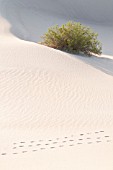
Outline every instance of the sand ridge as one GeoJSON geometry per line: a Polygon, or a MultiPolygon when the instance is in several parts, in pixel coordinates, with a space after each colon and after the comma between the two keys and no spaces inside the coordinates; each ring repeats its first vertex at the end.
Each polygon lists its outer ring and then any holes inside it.
{"type": "Polygon", "coordinates": [[[56,170],[60,169],[71,170],[113,170],[113,154],[112,150],[113,146],[113,48],[113,36],[112,25],[113,13],[111,9],[112,5],[112,0],[108,2],[99,1],[79,0],[73,1],[66,0],[65,2],[60,0],[54,1],[50,0],[44,1],[32,0],[0,0],[0,84],[0,170],[35,170],[39,169],[44,170],[56,170]],[[103,44],[103,54],[99,57],[86,57],[73,55],[66,53],[37,44],[37,41],[41,41],[40,37],[47,29],[51,25],[64,23],[70,19],[74,20],[76,15],[78,21],[90,26],[99,33],[99,38],[103,44]]]}

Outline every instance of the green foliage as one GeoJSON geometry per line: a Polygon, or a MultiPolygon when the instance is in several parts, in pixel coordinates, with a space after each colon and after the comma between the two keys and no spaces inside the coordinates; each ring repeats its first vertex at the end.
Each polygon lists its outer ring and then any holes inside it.
{"type": "Polygon", "coordinates": [[[43,42],[41,42],[41,44],[57,49],[64,51],[65,51],[76,54],[81,53],[83,53],[90,56],[92,52],[93,53],[100,55],[102,52],[101,53],[102,48],[101,43],[97,40],[98,34],[93,32],[90,28],[83,25],[81,23],[75,22],[69,21],[71,22],[69,22],[65,24],[60,27],[57,25],[48,29],[48,32],[46,33],[42,36],[43,42]]]}

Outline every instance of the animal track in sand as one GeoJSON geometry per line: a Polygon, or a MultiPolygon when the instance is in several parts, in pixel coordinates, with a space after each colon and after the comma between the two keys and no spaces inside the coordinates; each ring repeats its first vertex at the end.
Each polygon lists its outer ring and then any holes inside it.
{"type": "Polygon", "coordinates": [[[74,144],[70,144],[72,145],[68,145],[71,146],[76,146],[74,144]]]}
{"type": "Polygon", "coordinates": [[[33,150],[31,151],[36,152],[38,150],[33,150]]]}
{"type": "Polygon", "coordinates": [[[94,142],[89,142],[86,144],[92,144],[94,142]]]}
{"type": "Polygon", "coordinates": [[[77,143],[79,145],[84,143],[77,143]]]}
{"type": "Polygon", "coordinates": [[[28,145],[28,147],[32,147],[32,145],[28,145]]]}
{"type": "Polygon", "coordinates": [[[26,153],[28,151],[22,151],[22,153],[26,153]]]}
{"type": "MultiPolygon", "coordinates": [[[[36,140],[32,140],[28,142],[26,141],[14,142],[12,145],[12,154],[15,155],[22,153],[34,152],[38,152],[38,150],[52,149],[61,148],[68,146],[70,147],[79,145],[88,144],[88,145],[97,144],[95,143],[99,144],[103,142],[107,142],[107,143],[111,142],[111,139],[109,135],[107,134],[102,130],[100,131],[88,132],[86,133],[74,134],[70,136],[65,136],[61,138],[51,139],[46,139],[44,140],[40,139],[36,140]]],[[[6,156],[7,154],[8,153],[5,152],[1,153],[1,156],[6,156]]]]}
{"type": "Polygon", "coordinates": [[[25,147],[22,145],[20,146],[18,147],[25,147]]]}
{"type": "Polygon", "coordinates": [[[15,155],[19,153],[13,153],[15,155]]]}
{"type": "Polygon", "coordinates": [[[16,149],[18,147],[13,147],[13,149],[16,149]]]}
{"type": "Polygon", "coordinates": [[[51,147],[49,148],[54,149],[56,147],[51,147]]]}
{"type": "Polygon", "coordinates": [[[0,155],[7,155],[7,153],[3,153],[0,155]]]}

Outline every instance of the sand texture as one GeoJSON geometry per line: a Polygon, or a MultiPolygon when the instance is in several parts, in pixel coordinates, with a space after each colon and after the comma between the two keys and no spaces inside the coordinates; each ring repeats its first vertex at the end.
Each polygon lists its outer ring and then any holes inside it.
{"type": "Polygon", "coordinates": [[[0,170],[113,170],[113,9],[113,0],[106,1],[100,0],[50,0],[0,0],[0,170]],[[38,44],[36,43],[41,41],[41,37],[48,27],[57,24],[61,25],[69,20],[79,21],[86,25],[90,26],[99,33],[99,39],[103,45],[103,54],[98,57],[89,57],[73,55],[38,44]]]}

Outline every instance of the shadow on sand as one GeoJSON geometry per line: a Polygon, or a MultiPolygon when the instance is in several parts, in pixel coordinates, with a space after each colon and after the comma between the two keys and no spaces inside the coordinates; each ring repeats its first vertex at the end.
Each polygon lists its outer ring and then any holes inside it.
{"type": "Polygon", "coordinates": [[[77,58],[87,64],[92,66],[97,69],[111,76],[113,76],[113,58],[101,57],[94,56],[88,57],[81,55],[83,56],[80,55],[78,56],[77,57],[77,58]]]}
{"type": "MultiPolygon", "coordinates": [[[[1,13],[0,15],[4,18],[9,22],[11,26],[10,28],[10,32],[17,37],[23,40],[28,41],[37,42],[40,36],[45,30],[45,28],[48,28],[50,24],[59,22],[61,23],[62,21],[58,19],[59,20],[52,21],[52,23],[48,23],[50,22],[49,16],[48,14],[48,18],[43,14],[39,11],[34,8],[34,6],[33,5],[32,10],[25,10],[26,8],[24,7],[24,3],[19,3],[19,1],[12,0],[11,2],[6,0],[2,1],[0,1],[1,2],[0,5],[1,13]],[[21,16],[19,10],[20,9],[24,9],[20,11],[23,12],[24,15],[21,16]],[[45,21],[48,19],[48,22],[45,21]],[[39,25],[39,21],[41,22],[39,25]],[[41,14],[40,15],[40,16],[37,15],[41,14]],[[42,18],[40,17],[43,17],[43,20],[42,18]],[[8,15],[7,13],[8,11],[8,15]],[[38,22],[37,20],[38,18],[38,22]]],[[[97,32],[99,32],[101,39],[103,43],[103,53],[107,55],[109,55],[111,56],[107,58],[107,56],[103,57],[98,57],[94,56],[90,57],[77,56],[77,58],[90,65],[97,69],[101,70],[103,72],[112,76],[113,76],[113,50],[112,46],[113,42],[112,35],[113,35],[112,30],[113,26],[111,27],[106,26],[108,27],[101,26],[101,27],[97,25],[98,26],[94,26],[97,32]]],[[[25,4],[25,6],[27,2],[28,1],[24,0],[26,2],[25,4]]],[[[38,2],[35,0],[34,0],[34,2],[38,2]]]]}

